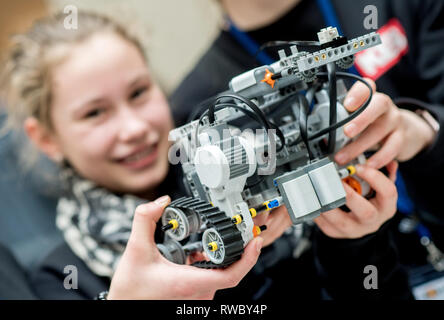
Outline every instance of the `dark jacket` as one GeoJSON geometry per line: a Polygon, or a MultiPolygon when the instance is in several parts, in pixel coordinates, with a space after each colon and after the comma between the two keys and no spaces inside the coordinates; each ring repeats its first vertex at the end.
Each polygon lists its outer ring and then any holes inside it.
{"type": "Polygon", "coordinates": [[[16,260],[12,254],[7,248],[0,244],[0,300],[13,300],[17,299],[24,300],[28,300],[37,299],[29,284],[27,276],[25,272],[16,260]]]}

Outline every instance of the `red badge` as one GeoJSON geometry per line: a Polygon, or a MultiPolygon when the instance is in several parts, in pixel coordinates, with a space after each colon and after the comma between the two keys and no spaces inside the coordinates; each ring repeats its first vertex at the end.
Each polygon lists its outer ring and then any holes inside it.
{"type": "Polygon", "coordinates": [[[408,42],[405,30],[397,18],[393,18],[385,25],[377,31],[381,36],[382,44],[372,48],[360,52],[355,55],[355,64],[356,68],[362,76],[376,80],[398,63],[401,59],[408,51],[408,42]]]}

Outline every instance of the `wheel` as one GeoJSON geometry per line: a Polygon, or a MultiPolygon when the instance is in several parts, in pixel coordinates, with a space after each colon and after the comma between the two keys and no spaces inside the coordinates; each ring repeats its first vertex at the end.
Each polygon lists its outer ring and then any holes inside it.
{"type": "Polygon", "coordinates": [[[164,212],[162,216],[162,224],[167,225],[173,221],[177,221],[177,226],[174,227],[166,231],[169,237],[177,241],[181,241],[190,235],[190,224],[187,215],[181,210],[177,208],[171,207],[167,207],[164,212]]]}
{"type": "Polygon", "coordinates": [[[218,264],[222,264],[225,259],[225,250],[224,243],[220,235],[214,228],[210,228],[205,231],[202,237],[202,242],[203,248],[208,257],[213,263],[218,264]]]}

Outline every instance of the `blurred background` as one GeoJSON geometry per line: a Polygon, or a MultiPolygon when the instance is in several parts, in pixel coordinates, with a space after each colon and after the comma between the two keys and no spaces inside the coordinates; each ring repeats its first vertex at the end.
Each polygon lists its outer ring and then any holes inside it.
{"type": "Polygon", "coordinates": [[[167,94],[171,93],[214,39],[223,20],[217,0],[124,0],[0,0],[0,56],[7,46],[10,35],[26,30],[35,19],[56,11],[61,10],[68,5],[73,5],[80,9],[86,9],[107,14],[125,25],[135,29],[144,43],[150,64],[155,76],[167,94]]]}

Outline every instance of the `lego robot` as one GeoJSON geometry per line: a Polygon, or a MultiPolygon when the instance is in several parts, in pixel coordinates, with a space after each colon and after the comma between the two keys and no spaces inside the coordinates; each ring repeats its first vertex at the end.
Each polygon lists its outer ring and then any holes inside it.
{"type": "Polygon", "coordinates": [[[279,60],[272,64],[255,68],[233,78],[229,84],[229,90],[204,102],[199,109],[198,119],[171,131],[169,137],[174,143],[169,155],[171,163],[181,163],[184,175],[184,181],[191,196],[175,200],[166,209],[161,219],[166,242],[158,245],[160,251],[168,260],[183,264],[190,253],[203,250],[210,261],[197,262],[197,267],[212,268],[225,267],[239,259],[245,246],[256,236],[265,230],[266,226],[255,226],[253,218],[258,215],[284,205],[294,225],[312,220],[321,213],[344,205],[346,194],[341,181],[345,181],[363,196],[369,195],[371,190],[367,184],[355,176],[355,164],[365,162],[364,154],[346,166],[339,166],[331,160],[332,156],[350,140],[343,133],[342,126],[360,114],[370,103],[372,89],[361,77],[343,72],[338,72],[336,68],[347,69],[353,65],[354,54],[382,43],[378,33],[372,33],[350,40],[338,34],[336,28],[329,27],[318,32],[319,42],[288,42],[289,54],[284,49],[278,50],[279,60]],[[357,80],[366,84],[370,91],[369,99],[356,111],[349,114],[342,104],[347,92],[345,79],[357,80]],[[299,47],[311,47],[312,51],[299,51],[299,47]]]}

